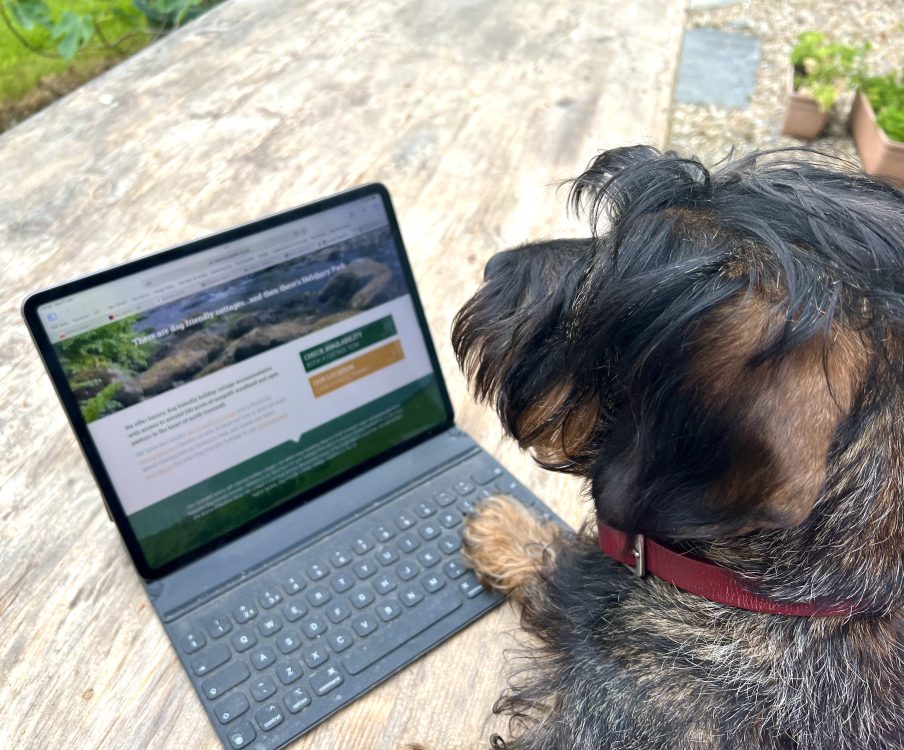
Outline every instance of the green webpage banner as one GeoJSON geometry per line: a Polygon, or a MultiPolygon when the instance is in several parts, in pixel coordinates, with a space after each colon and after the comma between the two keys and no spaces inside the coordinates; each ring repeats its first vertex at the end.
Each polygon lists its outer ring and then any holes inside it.
{"type": "Polygon", "coordinates": [[[311,372],[327,364],[331,363],[397,334],[397,329],[390,314],[380,319],[359,328],[301,352],[300,355],[306,372],[311,372]]]}
{"type": "MultiPolygon", "coordinates": [[[[319,426],[304,434],[296,441],[288,441],[130,515],[129,519],[149,564],[158,567],[225,534],[372,457],[422,432],[425,426],[442,422],[446,416],[436,379],[429,374],[319,426]]],[[[376,321],[365,335],[374,341],[384,338],[393,322],[390,318],[376,321]]]]}

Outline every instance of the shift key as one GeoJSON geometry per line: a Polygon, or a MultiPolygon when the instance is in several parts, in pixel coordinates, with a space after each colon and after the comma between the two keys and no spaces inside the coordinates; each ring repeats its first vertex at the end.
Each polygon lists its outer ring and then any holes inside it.
{"type": "Polygon", "coordinates": [[[370,636],[367,641],[343,659],[343,664],[350,674],[356,675],[460,607],[462,603],[457,593],[450,591],[445,595],[436,595],[428,598],[428,605],[408,611],[405,617],[399,618],[380,631],[370,636]]]}
{"type": "Polygon", "coordinates": [[[204,694],[208,699],[214,699],[220,696],[233,687],[239,684],[249,678],[250,674],[248,667],[242,662],[235,662],[220,671],[214,676],[204,681],[201,686],[204,694]]]}

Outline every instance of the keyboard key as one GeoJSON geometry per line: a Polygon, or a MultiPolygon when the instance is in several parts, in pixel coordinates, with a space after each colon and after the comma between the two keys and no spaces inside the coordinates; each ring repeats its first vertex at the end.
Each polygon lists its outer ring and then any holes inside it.
{"type": "Polygon", "coordinates": [[[352,543],[352,548],[355,553],[361,555],[365,554],[373,548],[373,544],[364,538],[362,537],[356,537],[352,543]]]}
{"type": "Polygon", "coordinates": [[[251,653],[250,660],[254,667],[259,670],[263,670],[276,661],[276,654],[270,646],[265,645],[251,653]]]}
{"type": "Polygon", "coordinates": [[[440,556],[438,552],[435,548],[425,548],[416,555],[418,559],[424,567],[430,567],[440,561],[440,556]]]}
{"type": "Polygon", "coordinates": [[[476,577],[472,572],[468,572],[464,578],[457,584],[459,590],[469,599],[475,597],[484,591],[482,585],[477,581],[476,577]]]}
{"type": "Polygon", "coordinates": [[[232,643],[235,650],[240,653],[243,652],[252,647],[257,643],[257,637],[252,630],[248,630],[239,632],[232,636],[232,643]]]}
{"type": "Polygon", "coordinates": [[[203,694],[209,699],[213,699],[218,697],[250,677],[250,672],[245,664],[239,661],[234,662],[203,682],[201,686],[203,694]]]}
{"type": "Polygon", "coordinates": [[[311,675],[310,682],[315,693],[319,696],[323,696],[343,683],[344,679],[342,675],[336,667],[328,667],[320,672],[311,675]]]}
{"type": "Polygon", "coordinates": [[[396,618],[402,611],[400,605],[392,601],[388,601],[377,606],[376,610],[378,615],[383,621],[388,622],[396,618]]]}
{"type": "Polygon", "coordinates": [[[330,583],[333,589],[338,593],[342,593],[351,588],[355,582],[351,575],[347,573],[342,573],[333,577],[330,583]]]}
{"type": "Polygon", "coordinates": [[[197,629],[193,629],[186,634],[180,641],[181,648],[186,654],[190,654],[202,648],[206,643],[206,639],[202,631],[197,629]]]}
{"type": "Polygon", "coordinates": [[[284,721],[284,715],[278,704],[270,704],[258,710],[254,716],[256,722],[263,731],[268,731],[273,729],[284,721]]]}
{"type": "Polygon", "coordinates": [[[299,600],[286,604],[283,609],[283,612],[286,618],[290,622],[294,622],[307,614],[308,610],[306,606],[299,600]]]}
{"type": "Polygon", "coordinates": [[[420,546],[419,540],[414,536],[410,534],[405,534],[398,539],[397,544],[400,550],[405,553],[410,553],[420,546]]]}
{"type": "Polygon", "coordinates": [[[252,725],[247,721],[243,721],[234,726],[227,734],[229,740],[232,747],[236,750],[243,748],[250,744],[256,738],[256,733],[252,725]]]}
{"type": "Polygon", "coordinates": [[[204,652],[195,657],[191,662],[192,670],[196,675],[200,676],[204,675],[228,661],[231,655],[228,646],[223,643],[216,643],[204,652]]]}
{"type": "Polygon", "coordinates": [[[397,587],[397,583],[393,577],[384,575],[379,577],[373,584],[375,589],[379,594],[384,595],[392,591],[397,587]]]}
{"type": "Polygon", "coordinates": [[[328,637],[329,644],[335,653],[340,653],[350,647],[353,643],[353,637],[350,632],[343,628],[338,628],[328,637]]]}
{"type": "Polygon", "coordinates": [[[501,493],[514,494],[518,487],[518,483],[513,479],[509,478],[497,482],[496,486],[501,493]]]}
{"type": "Polygon", "coordinates": [[[409,562],[403,562],[394,569],[399,578],[404,581],[410,580],[416,576],[420,570],[417,565],[409,562]]]}
{"type": "Polygon", "coordinates": [[[436,513],[436,508],[432,504],[425,502],[421,502],[415,507],[415,511],[423,520],[431,516],[436,513]]]}
{"type": "Polygon", "coordinates": [[[476,484],[483,485],[487,484],[497,479],[503,475],[503,471],[500,467],[492,465],[488,465],[475,471],[471,476],[472,479],[476,484]]]}
{"type": "Polygon", "coordinates": [[[294,595],[303,589],[306,584],[301,576],[296,576],[289,576],[283,579],[282,583],[283,589],[288,595],[294,595]]]}
{"type": "Polygon", "coordinates": [[[360,589],[352,593],[350,597],[351,602],[356,608],[360,609],[369,605],[374,599],[374,594],[370,590],[364,589],[360,589]]]}
{"type": "Polygon", "coordinates": [[[423,523],[418,529],[419,535],[425,540],[431,540],[440,535],[441,529],[436,523],[423,523]]]}
{"type": "Polygon", "coordinates": [[[348,564],[352,561],[352,554],[350,550],[335,550],[330,556],[331,561],[335,567],[342,567],[348,564]]]}
{"type": "Polygon", "coordinates": [[[469,499],[466,498],[459,501],[457,505],[460,512],[466,515],[472,514],[475,510],[475,504],[469,499]]]}
{"type": "Polygon", "coordinates": [[[271,614],[258,623],[258,629],[263,636],[266,637],[278,632],[282,627],[282,621],[276,616],[271,614]]]}
{"type": "Polygon", "coordinates": [[[450,554],[460,549],[461,547],[461,542],[459,536],[447,535],[438,540],[438,545],[441,551],[446,554],[450,554]]]}
{"type": "Polygon", "coordinates": [[[205,627],[209,635],[214,639],[221,637],[231,631],[232,625],[227,616],[216,616],[211,618],[205,623],[205,627]]]}
{"type": "Polygon", "coordinates": [[[368,636],[377,629],[377,624],[375,619],[370,615],[365,614],[357,617],[352,621],[352,627],[359,636],[364,637],[368,636]]]}
{"type": "Polygon", "coordinates": [[[242,624],[254,618],[257,614],[257,610],[253,605],[241,604],[234,611],[234,617],[239,624],[242,624]]]}
{"type": "Polygon", "coordinates": [[[325,586],[319,585],[311,588],[305,595],[312,606],[318,607],[328,602],[331,598],[331,593],[325,586]]]}
{"type": "Polygon", "coordinates": [[[399,552],[393,547],[387,547],[376,554],[377,560],[382,565],[388,565],[398,560],[399,558],[399,552]]]}
{"type": "Polygon", "coordinates": [[[461,522],[461,518],[459,514],[448,511],[443,511],[438,517],[440,524],[446,528],[452,528],[456,526],[461,522]]]}
{"type": "Polygon", "coordinates": [[[302,626],[302,630],[308,638],[314,639],[327,631],[327,623],[320,617],[315,617],[305,622],[302,626]]]}
{"type": "Polygon", "coordinates": [[[224,699],[214,706],[214,712],[221,724],[226,724],[234,720],[247,711],[250,705],[244,694],[237,692],[224,699]]]}
{"type": "Polygon", "coordinates": [[[421,584],[428,593],[434,593],[445,586],[445,579],[437,575],[426,575],[421,580],[421,584]]]}
{"type": "Polygon", "coordinates": [[[351,614],[351,610],[347,605],[340,603],[330,606],[326,611],[329,619],[335,624],[339,623],[348,618],[351,614]]]}
{"type": "Polygon", "coordinates": [[[463,575],[467,570],[460,561],[453,559],[446,562],[443,566],[443,570],[450,579],[456,579],[463,575]]]}
{"type": "Polygon", "coordinates": [[[403,617],[391,627],[377,633],[343,658],[342,663],[350,674],[356,675],[452,612],[462,606],[461,597],[450,591],[433,597],[420,611],[418,617],[410,616],[403,617]]]}
{"type": "Polygon", "coordinates": [[[307,665],[312,668],[316,667],[329,659],[329,655],[324,645],[314,645],[306,650],[302,655],[302,657],[307,665]]]}
{"type": "Polygon", "coordinates": [[[277,689],[275,682],[268,676],[262,676],[257,679],[251,684],[250,689],[253,698],[258,702],[262,702],[275,693],[277,689]]]}
{"type": "Polygon", "coordinates": [[[402,603],[409,607],[415,606],[424,599],[424,594],[420,591],[414,588],[410,588],[402,591],[399,598],[402,603]]]}
{"type": "Polygon", "coordinates": [[[301,677],[303,672],[300,662],[294,659],[289,659],[279,664],[276,669],[277,676],[283,685],[287,685],[291,684],[301,677]]]}
{"type": "Polygon", "coordinates": [[[467,495],[475,491],[475,486],[467,481],[459,481],[454,484],[454,488],[457,493],[462,496],[467,495]]]}
{"type": "Polygon", "coordinates": [[[403,513],[399,514],[395,522],[396,526],[403,531],[416,524],[416,518],[412,515],[404,511],[403,513]]]}
{"type": "Polygon", "coordinates": [[[456,498],[452,493],[444,490],[436,493],[433,497],[436,502],[442,507],[447,506],[455,502],[456,498]]]}
{"type": "Polygon", "coordinates": [[[300,635],[289,632],[279,636],[276,640],[276,645],[280,652],[285,655],[290,653],[300,647],[302,642],[300,635]]]}
{"type": "Polygon", "coordinates": [[[325,577],[329,572],[329,568],[325,564],[319,563],[312,563],[305,569],[310,580],[315,582],[325,577]]]}
{"type": "Polygon", "coordinates": [[[382,525],[373,530],[373,534],[377,541],[382,543],[390,540],[395,536],[395,532],[390,526],[382,525]]]}
{"type": "Polygon", "coordinates": [[[293,714],[297,713],[310,704],[311,698],[306,689],[302,687],[298,687],[293,690],[285,697],[284,701],[289,712],[293,714]]]}
{"type": "Polygon", "coordinates": [[[282,602],[282,595],[274,588],[268,588],[260,593],[258,596],[258,603],[265,609],[269,609],[282,602]]]}
{"type": "Polygon", "coordinates": [[[369,561],[361,561],[354,566],[354,570],[355,574],[358,578],[363,580],[368,578],[376,573],[377,567],[375,564],[369,561]]]}

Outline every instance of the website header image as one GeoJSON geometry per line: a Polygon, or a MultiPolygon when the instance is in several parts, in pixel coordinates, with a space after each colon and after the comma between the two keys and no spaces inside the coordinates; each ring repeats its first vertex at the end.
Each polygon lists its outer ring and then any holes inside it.
{"type": "Polygon", "coordinates": [[[385,225],[312,252],[126,317],[54,343],[55,352],[71,385],[84,419],[89,423],[292,340],[297,339],[408,293],[392,233],[385,225]]]}
{"type": "Polygon", "coordinates": [[[262,229],[251,226],[246,236],[226,241],[177,259],[162,263],[45,303],[37,311],[50,341],[60,341],[105,325],[111,321],[144,312],[214,286],[316,251],[389,224],[388,216],[379,196],[372,195],[262,229]]]}

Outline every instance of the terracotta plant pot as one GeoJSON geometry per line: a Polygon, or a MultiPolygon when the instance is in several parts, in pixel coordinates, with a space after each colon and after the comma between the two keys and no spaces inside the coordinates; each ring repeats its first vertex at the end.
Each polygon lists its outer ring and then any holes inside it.
{"type": "Polygon", "coordinates": [[[825,128],[828,118],[828,113],[821,110],[817,101],[811,96],[797,92],[793,89],[794,81],[794,71],[793,66],[789,66],[788,72],[785,114],[782,133],[805,139],[811,140],[819,136],[825,128]]]}
{"type": "Polygon", "coordinates": [[[904,142],[892,141],[876,122],[876,117],[868,98],[862,91],[858,91],[851,114],[850,127],[853,139],[864,166],[864,170],[871,174],[887,178],[904,187],[904,142]]]}

